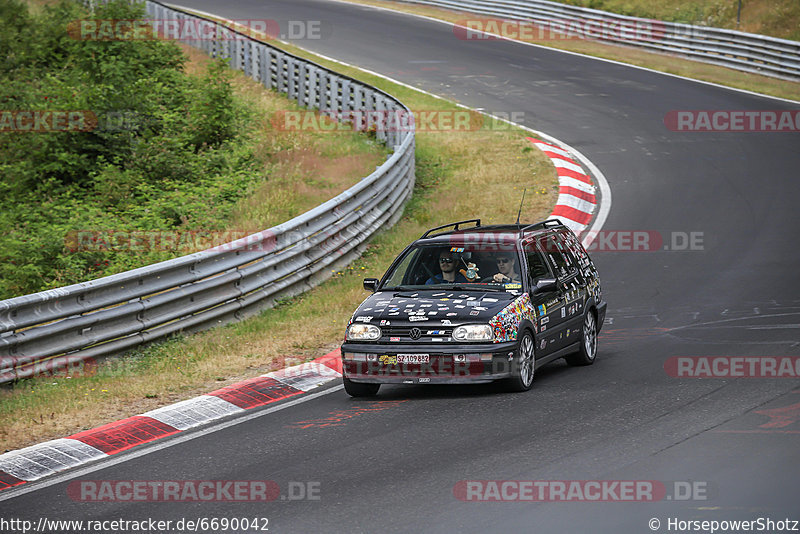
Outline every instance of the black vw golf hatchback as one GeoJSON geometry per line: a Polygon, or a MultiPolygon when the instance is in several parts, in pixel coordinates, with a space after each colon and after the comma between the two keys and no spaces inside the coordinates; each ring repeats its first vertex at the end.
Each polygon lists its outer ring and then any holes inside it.
{"type": "Polygon", "coordinates": [[[351,317],[341,349],[344,387],[351,396],[374,396],[382,383],[418,384],[477,383],[504,380],[512,391],[525,391],[531,388],[535,369],[562,356],[571,365],[592,365],[597,353],[597,335],[605,319],[606,306],[595,266],[574,233],[556,218],[531,225],[514,224],[484,226],[476,219],[435,227],[411,244],[397,257],[381,280],[365,278],[364,287],[372,292],[351,317]]]}

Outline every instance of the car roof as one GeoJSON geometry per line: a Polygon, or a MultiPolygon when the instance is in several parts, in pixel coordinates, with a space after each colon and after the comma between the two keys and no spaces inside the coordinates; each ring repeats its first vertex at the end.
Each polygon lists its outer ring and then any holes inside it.
{"type": "Polygon", "coordinates": [[[446,244],[455,236],[466,236],[492,233],[507,239],[511,238],[514,242],[529,235],[537,235],[556,228],[567,228],[559,219],[551,219],[533,224],[508,224],[480,225],[480,218],[466,221],[461,221],[433,228],[425,232],[415,243],[422,244],[446,244]],[[465,228],[459,226],[466,223],[477,223],[476,226],[465,228]],[[452,230],[445,230],[451,226],[452,230]],[[442,232],[435,233],[437,229],[442,232]]]}

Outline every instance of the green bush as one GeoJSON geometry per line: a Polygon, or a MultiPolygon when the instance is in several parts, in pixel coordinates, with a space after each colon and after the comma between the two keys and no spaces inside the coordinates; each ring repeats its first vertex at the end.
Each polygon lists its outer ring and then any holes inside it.
{"type": "Polygon", "coordinates": [[[141,19],[144,15],[142,6],[118,0],[98,6],[92,15],[75,1],[64,1],[33,15],[18,0],[0,0],[0,25],[5,33],[0,48],[7,61],[0,62],[0,110],[84,110],[92,112],[98,123],[90,131],[0,132],[0,299],[91,279],[180,255],[182,250],[98,250],[72,246],[77,231],[88,230],[163,230],[220,229],[236,201],[248,192],[255,175],[242,105],[234,98],[228,69],[223,61],[214,62],[203,78],[190,77],[184,73],[185,56],[175,43],[156,40],[79,40],[69,33],[79,19],[141,19]]]}

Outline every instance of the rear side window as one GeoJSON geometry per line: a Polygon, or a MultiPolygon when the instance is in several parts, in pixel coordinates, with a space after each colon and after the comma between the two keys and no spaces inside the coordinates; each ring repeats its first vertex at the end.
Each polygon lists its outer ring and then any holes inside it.
{"type": "Polygon", "coordinates": [[[585,249],[572,232],[561,230],[560,235],[567,247],[571,256],[576,259],[578,265],[581,273],[588,279],[598,280],[598,276],[597,271],[594,265],[585,249]]]}
{"type": "Polygon", "coordinates": [[[561,239],[565,243],[570,255],[581,269],[587,267],[592,263],[584,248],[573,233],[565,231],[561,231],[559,234],[561,239]]]}

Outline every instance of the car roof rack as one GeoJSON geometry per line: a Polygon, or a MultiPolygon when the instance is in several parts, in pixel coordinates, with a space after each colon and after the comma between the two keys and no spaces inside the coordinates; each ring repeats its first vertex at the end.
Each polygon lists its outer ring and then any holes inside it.
{"type": "Polygon", "coordinates": [[[555,228],[562,227],[565,225],[557,218],[553,218],[540,222],[530,225],[526,226],[520,230],[519,237],[523,238],[526,232],[530,232],[543,229],[550,228],[555,228]]]}
{"type": "Polygon", "coordinates": [[[471,220],[466,220],[447,224],[430,229],[423,234],[420,239],[423,239],[427,237],[433,232],[447,228],[453,227],[453,231],[460,230],[459,225],[476,222],[475,227],[481,227],[480,219],[469,219],[471,220]]]}

